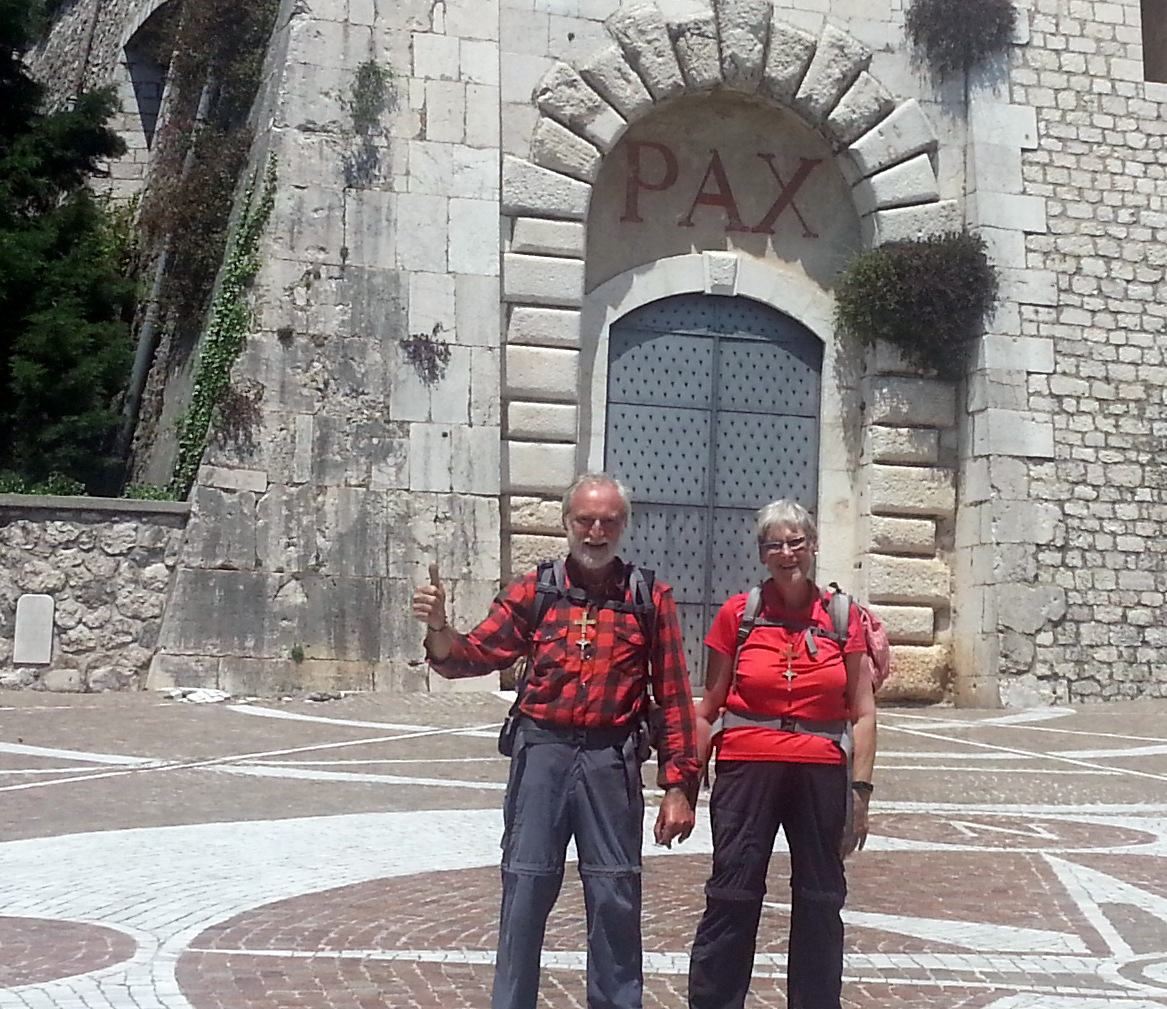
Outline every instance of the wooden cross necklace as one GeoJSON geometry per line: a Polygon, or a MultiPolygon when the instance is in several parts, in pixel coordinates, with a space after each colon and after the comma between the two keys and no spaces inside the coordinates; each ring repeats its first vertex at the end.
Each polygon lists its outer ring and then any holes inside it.
{"type": "Polygon", "coordinates": [[[589,615],[586,609],[577,621],[573,622],[578,628],[580,633],[580,638],[576,643],[580,651],[582,657],[591,643],[586,634],[589,628],[596,625],[597,621],[593,619],[589,619],[589,615]]]}

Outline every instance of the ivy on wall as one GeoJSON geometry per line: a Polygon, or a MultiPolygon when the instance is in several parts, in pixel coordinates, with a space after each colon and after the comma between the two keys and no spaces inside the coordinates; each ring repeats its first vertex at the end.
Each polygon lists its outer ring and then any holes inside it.
{"type": "Polygon", "coordinates": [[[952,380],[964,375],[970,345],[997,304],[998,280],[981,237],[962,232],[919,240],[890,243],[855,257],[842,273],[836,292],[836,325],[840,330],[869,344],[882,339],[896,346],[909,362],[952,380]]]}
{"type": "Polygon", "coordinates": [[[178,424],[178,454],[170,487],[171,493],[178,499],[185,498],[194,482],[216,409],[230,381],[230,372],[244,346],[251,322],[248,290],[260,267],[259,240],[274,207],[277,177],[276,159],[271,157],[257,199],[255,178],[248,190],[230,243],[219,289],[214,299],[196,368],[190,405],[178,424]]]}

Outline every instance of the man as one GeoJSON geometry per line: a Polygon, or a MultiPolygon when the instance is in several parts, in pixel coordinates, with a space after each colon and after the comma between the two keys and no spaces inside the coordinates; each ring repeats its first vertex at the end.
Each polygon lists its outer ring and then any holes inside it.
{"type": "Polygon", "coordinates": [[[529,671],[520,684],[519,717],[504,808],[501,912],[492,1009],[535,1009],[544,927],[561,887],[568,838],[575,836],[587,915],[589,1009],[640,1009],[642,986],[640,915],[641,828],[644,810],[637,739],[649,684],[666,726],[659,779],[666,788],[653,834],[659,845],[687,839],[695,822],[689,795],[698,774],[693,706],[672,592],[658,581],[652,589],[654,615],[648,633],[633,605],[632,569],[616,556],[631,511],[624,488],[609,475],[594,473],[579,477],[563,498],[563,522],[570,552],[564,569],[570,594],[557,597],[534,627],[538,574],[530,572],[499,593],[485,621],[467,635],[456,634],[447,623],[444,592],[435,565],[430,568],[431,584],[416,590],[413,606],[415,616],[427,624],[426,649],[430,665],[446,678],[477,675],[512,665],[521,656],[530,654],[529,671]]]}

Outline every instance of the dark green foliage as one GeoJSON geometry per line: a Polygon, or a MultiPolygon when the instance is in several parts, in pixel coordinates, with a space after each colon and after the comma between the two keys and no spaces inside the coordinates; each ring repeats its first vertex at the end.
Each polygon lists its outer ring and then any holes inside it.
{"type": "Polygon", "coordinates": [[[942,79],[967,70],[992,54],[1004,50],[1012,36],[1016,19],[1016,11],[1011,0],[914,0],[905,15],[905,27],[911,43],[924,54],[929,66],[942,79]]]}
{"type": "Polygon", "coordinates": [[[840,330],[869,343],[882,339],[896,345],[910,362],[950,379],[963,376],[970,341],[981,332],[984,321],[996,305],[997,275],[987,258],[983,239],[965,232],[916,241],[892,243],[857,256],[844,271],[836,292],[836,323],[840,330]]]}
{"type": "Polygon", "coordinates": [[[9,493],[35,495],[77,496],[86,494],[84,485],[58,472],[50,473],[43,481],[31,482],[13,471],[0,471],[0,493],[9,493]]]}
{"type": "Polygon", "coordinates": [[[363,62],[356,70],[351,92],[346,101],[353,128],[353,144],[344,161],[346,186],[350,188],[366,188],[372,185],[380,168],[380,154],[376,141],[381,129],[381,115],[394,106],[394,96],[390,88],[391,72],[374,61],[363,62]]]}
{"type": "Polygon", "coordinates": [[[146,483],[136,483],[125,486],[121,496],[125,499],[166,501],[175,499],[168,488],[146,483]]]}
{"type": "Polygon", "coordinates": [[[117,462],[108,455],[119,415],[117,400],[126,379],[131,355],[128,321],[133,309],[134,287],[126,277],[125,232],[101,201],[96,200],[85,184],[103,160],[125,152],[121,140],[104,126],[116,106],[111,92],[101,91],[79,96],[72,109],[51,115],[37,115],[40,91],[19,66],[21,48],[27,45],[35,3],[0,0],[0,219],[0,466],[30,486],[43,485],[53,473],[84,484],[91,492],[104,492],[116,483],[117,462]]]}

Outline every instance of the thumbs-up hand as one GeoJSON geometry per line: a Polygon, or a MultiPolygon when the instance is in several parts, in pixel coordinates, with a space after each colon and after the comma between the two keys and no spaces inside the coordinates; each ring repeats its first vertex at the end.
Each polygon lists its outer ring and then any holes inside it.
{"type": "Polygon", "coordinates": [[[440,578],[437,563],[430,563],[429,568],[429,584],[417,588],[413,597],[413,613],[418,620],[426,623],[429,628],[435,631],[443,630],[447,626],[445,590],[440,578]]]}

